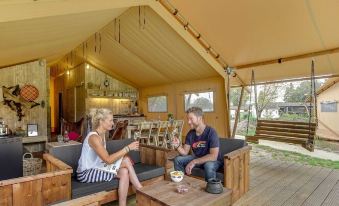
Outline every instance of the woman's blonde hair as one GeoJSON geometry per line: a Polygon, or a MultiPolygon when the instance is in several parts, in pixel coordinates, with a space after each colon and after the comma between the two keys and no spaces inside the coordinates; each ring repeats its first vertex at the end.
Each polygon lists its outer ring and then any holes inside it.
{"type": "Polygon", "coordinates": [[[108,115],[113,115],[112,111],[108,109],[104,108],[91,108],[89,112],[89,116],[91,117],[92,129],[97,129],[100,125],[100,120],[104,120],[106,119],[108,115]]]}

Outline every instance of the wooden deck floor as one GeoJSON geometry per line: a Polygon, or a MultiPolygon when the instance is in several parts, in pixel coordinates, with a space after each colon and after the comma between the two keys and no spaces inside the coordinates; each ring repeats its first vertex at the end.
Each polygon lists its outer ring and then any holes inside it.
{"type": "Polygon", "coordinates": [[[311,166],[293,162],[284,162],[277,160],[257,158],[255,157],[251,159],[250,180],[250,190],[240,199],[233,205],[238,206],[248,205],[253,206],[264,205],[271,206],[321,206],[339,206],[339,170],[311,166]]]}

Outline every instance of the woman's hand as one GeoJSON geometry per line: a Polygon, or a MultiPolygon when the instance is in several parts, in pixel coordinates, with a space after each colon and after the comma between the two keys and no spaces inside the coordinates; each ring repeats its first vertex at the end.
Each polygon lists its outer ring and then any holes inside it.
{"type": "Polygon", "coordinates": [[[130,150],[135,150],[133,151],[139,150],[139,141],[135,141],[130,144],[128,146],[130,150]]]}

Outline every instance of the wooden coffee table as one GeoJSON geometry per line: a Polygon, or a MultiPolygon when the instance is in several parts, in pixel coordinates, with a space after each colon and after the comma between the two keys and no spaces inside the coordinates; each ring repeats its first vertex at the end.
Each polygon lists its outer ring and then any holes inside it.
{"type": "Polygon", "coordinates": [[[212,194],[208,193],[204,190],[206,186],[206,182],[192,177],[184,176],[184,178],[181,182],[177,183],[173,182],[170,180],[164,180],[148,186],[144,187],[136,192],[136,200],[138,206],[161,206],[166,205],[171,206],[188,205],[197,206],[195,205],[214,206],[225,206],[231,205],[231,190],[224,188],[224,192],[220,194],[212,194]],[[182,184],[188,186],[188,192],[182,194],[178,193],[176,189],[178,185],[182,184]]]}

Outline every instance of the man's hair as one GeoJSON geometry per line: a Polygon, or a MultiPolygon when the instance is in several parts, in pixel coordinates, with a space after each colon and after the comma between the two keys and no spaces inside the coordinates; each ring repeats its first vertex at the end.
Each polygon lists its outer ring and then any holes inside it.
{"type": "Polygon", "coordinates": [[[203,116],[203,112],[201,108],[199,107],[192,107],[188,109],[187,109],[186,113],[189,114],[189,113],[193,113],[194,115],[198,117],[202,117],[203,116]]]}

